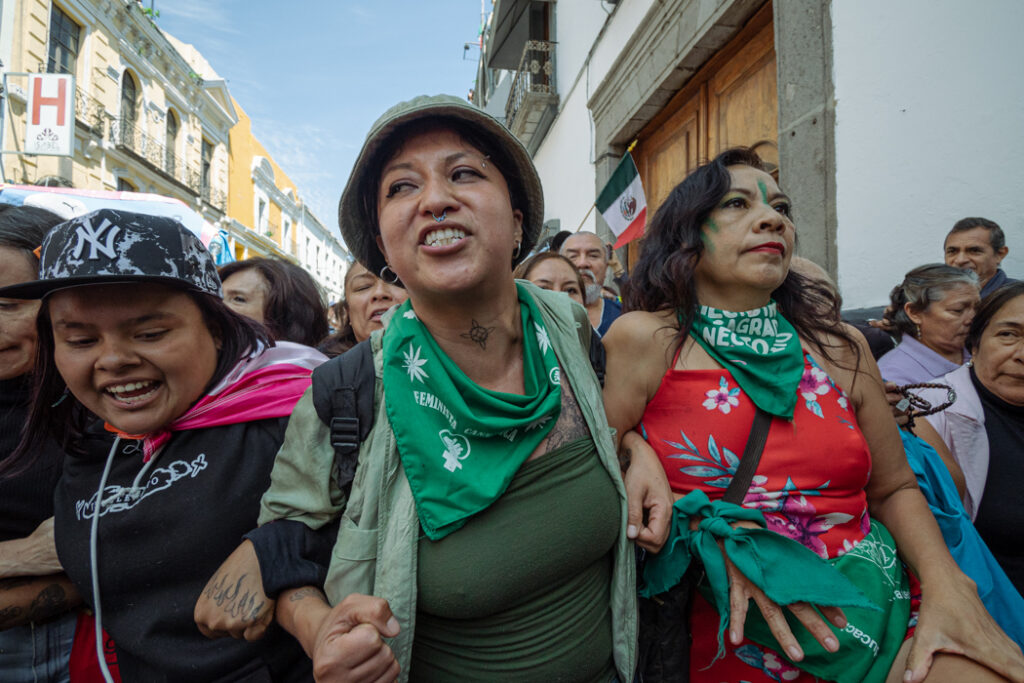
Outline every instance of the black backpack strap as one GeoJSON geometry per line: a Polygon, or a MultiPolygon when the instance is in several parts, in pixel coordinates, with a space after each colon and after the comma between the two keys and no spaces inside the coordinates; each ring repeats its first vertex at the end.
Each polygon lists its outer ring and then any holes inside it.
{"type": "Polygon", "coordinates": [[[585,309],[570,303],[572,313],[576,324],[582,347],[587,350],[590,362],[602,388],[604,387],[606,364],[605,350],[600,337],[591,325],[585,309]]]}
{"type": "Polygon", "coordinates": [[[767,439],[772,419],[772,415],[756,406],[756,413],[743,454],[732,479],[723,497],[723,501],[741,505],[755,473],[767,439]]]}
{"type": "Polygon", "coordinates": [[[330,428],[330,442],[335,452],[335,474],[338,486],[343,489],[350,485],[355,475],[360,444],[368,436],[374,421],[374,411],[375,375],[372,350],[368,340],[357,344],[348,351],[317,367],[312,374],[312,397],[316,411],[322,422],[330,428]]]}

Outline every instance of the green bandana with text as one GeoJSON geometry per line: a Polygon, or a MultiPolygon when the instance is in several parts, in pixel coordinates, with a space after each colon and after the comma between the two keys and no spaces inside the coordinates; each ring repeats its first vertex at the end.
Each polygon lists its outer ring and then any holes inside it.
{"type": "Polygon", "coordinates": [[[384,367],[383,380],[386,409],[424,531],[431,540],[437,540],[460,528],[471,516],[487,508],[502,495],[518,470],[554,426],[561,409],[560,369],[538,309],[527,293],[517,285],[522,320],[524,395],[491,391],[476,384],[447,356],[415,314],[408,299],[394,313],[383,338],[384,367]]]}
{"type": "Polygon", "coordinates": [[[794,327],[778,313],[776,303],[772,301],[764,307],[744,312],[732,312],[701,305],[689,333],[712,357],[724,367],[756,406],[771,414],[791,421],[797,401],[797,389],[803,375],[804,364],[801,346],[794,327]]]}

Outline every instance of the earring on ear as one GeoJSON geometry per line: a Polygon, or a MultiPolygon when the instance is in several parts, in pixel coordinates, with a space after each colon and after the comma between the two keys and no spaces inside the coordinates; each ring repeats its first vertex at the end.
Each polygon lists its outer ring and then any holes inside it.
{"type": "Polygon", "coordinates": [[[385,264],[379,271],[379,278],[385,282],[389,284],[396,284],[399,279],[396,273],[391,269],[389,264],[385,264]],[[390,277],[385,275],[385,271],[388,271],[390,273],[390,277]]]}
{"type": "Polygon", "coordinates": [[[921,339],[921,332],[920,325],[915,323],[915,335],[917,339],[921,339]]]}
{"type": "Polygon", "coordinates": [[[513,260],[518,258],[520,254],[521,250],[521,242],[516,240],[513,255],[513,260]]]}

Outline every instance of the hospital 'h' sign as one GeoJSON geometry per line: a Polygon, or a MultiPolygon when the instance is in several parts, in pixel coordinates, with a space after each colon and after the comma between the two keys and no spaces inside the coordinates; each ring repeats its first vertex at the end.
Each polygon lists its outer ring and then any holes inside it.
{"type": "Polygon", "coordinates": [[[72,156],[73,152],[75,115],[74,108],[74,77],[66,74],[30,74],[28,80],[26,129],[24,152],[31,154],[72,156]]]}

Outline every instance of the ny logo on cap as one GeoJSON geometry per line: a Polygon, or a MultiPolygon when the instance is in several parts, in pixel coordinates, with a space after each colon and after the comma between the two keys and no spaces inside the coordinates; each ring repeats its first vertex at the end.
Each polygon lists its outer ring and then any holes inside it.
{"type": "Polygon", "coordinates": [[[103,220],[98,229],[94,229],[90,221],[86,219],[76,230],[78,241],[73,253],[74,258],[79,259],[87,242],[89,246],[88,260],[98,260],[97,250],[112,259],[117,255],[114,249],[114,241],[121,230],[120,226],[116,226],[107,219],[103,220]],[[100,243],[105,232],[106,234],[105,244],[100,243]]]}

